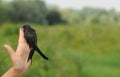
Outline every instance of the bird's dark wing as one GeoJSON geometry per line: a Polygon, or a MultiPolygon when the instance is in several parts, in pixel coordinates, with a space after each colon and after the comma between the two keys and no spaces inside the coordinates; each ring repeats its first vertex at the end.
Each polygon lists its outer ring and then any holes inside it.
{"type": "Polygon", "coordinates": [[[37,36],[35,31],[30,30],[26,30],[25,32],[25,36],[26,40],[30,47],[31,47],[35,44],[37,44],[37,36]]]}

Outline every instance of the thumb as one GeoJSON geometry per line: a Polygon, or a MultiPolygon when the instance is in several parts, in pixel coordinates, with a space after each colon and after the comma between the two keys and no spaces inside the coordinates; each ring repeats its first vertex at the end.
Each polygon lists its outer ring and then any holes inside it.
{"type": "Polygon", "coordinates": [[[7,51],[9,54],[11,58],[14,53],[15,53],[11,46],[7,45],[4,45],[4,46],[7,50],[7,51]]]}

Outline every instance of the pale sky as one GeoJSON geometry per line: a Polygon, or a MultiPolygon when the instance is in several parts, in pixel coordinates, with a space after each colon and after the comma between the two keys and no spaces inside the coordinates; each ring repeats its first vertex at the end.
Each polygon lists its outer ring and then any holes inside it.
{"type": "Polygon", "coordinates": [[[89,6],[99,8],[104,8],[108,9],[113,8],[120,10],[120,0],[43,0],[48,4],[53,4],[58,6],[62,8],[67,8],[80,9],[84,7],[85,6],[89,6]]]}

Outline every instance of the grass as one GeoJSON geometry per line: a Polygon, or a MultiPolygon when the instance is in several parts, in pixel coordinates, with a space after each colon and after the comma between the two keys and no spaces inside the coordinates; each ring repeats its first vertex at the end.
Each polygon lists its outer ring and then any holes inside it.
{"type": "MultiPolygon", "coordinates": [[[[38,45],[44,53],[48,56],[50,60],[48,61],[43,60],[36,52],[33,58],[33,63],[30,68],[29,70],[23,77],[72,77],[120,77],[120,72],[119,74],[120,68],[120,60],[119,62],[120,56],[120,40],[119,42],[120,37],[119,32],[120,34],[120,26],[115,24],[113,25],[103,25],[89,24],[85,25],[77,24],[66,25],[48,26],[41,26],[35,25],[31,27],[35,28],[38,35],[38,45]]],[[[17,46],[17,42],[19,30],[20,26],[16,26],[20,24],[15,24],[5,23],[7,24],[3,24],[0,28],[0,53],[2,54],[0,57],[0,76],[12,65],[8,56],[9,56],[6,51],[3,47],[4,44],[9,44],[15,49],[17,46]]]]}
{"type": "MultiPolygon", "coordinates": [[[[88,55],[84,55],[84,58],[85,59],[82,59],[84,63],[83,68],[84,66],[82,73],[83,71],[83,76],[81,77],[119,77],[120,75],[119,73],[120,69],[119,70],[120,66],[120,62],[119,59],[120,57],[118,53],[110,53],[98,55],[96,57],[96,55],[85,53],[88,55]]],[[[83,54],[81,54],[82,55],[83,57],[83,54]]]]}

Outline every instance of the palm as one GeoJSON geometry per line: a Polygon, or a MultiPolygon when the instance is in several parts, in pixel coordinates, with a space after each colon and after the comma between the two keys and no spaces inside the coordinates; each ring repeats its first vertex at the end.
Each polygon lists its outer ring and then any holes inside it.
{"type": "Polygon", "coordinates": [[[20,71],[24,70],[25,66],[25,63],[21,56],[19,54],[15,53],[13,56],[12,60],[13,66],[14,68],[20,71]]]}
{"type": "Polygon", "coordinates": [[[18,45],[16,52],[12,49],[13,48],[8,45],[5,45],[5,47],[7,50],[10,56],[12,61],[13,67],[15,70],[25,72],[28,68],[31,62],[32,61],[27,62],[28,57],[30,49],[29,48],[29,47],[26,42],[24,38],[24,34],[22,30],[20,28],[20,34],[19,38],[18,45]]]}

